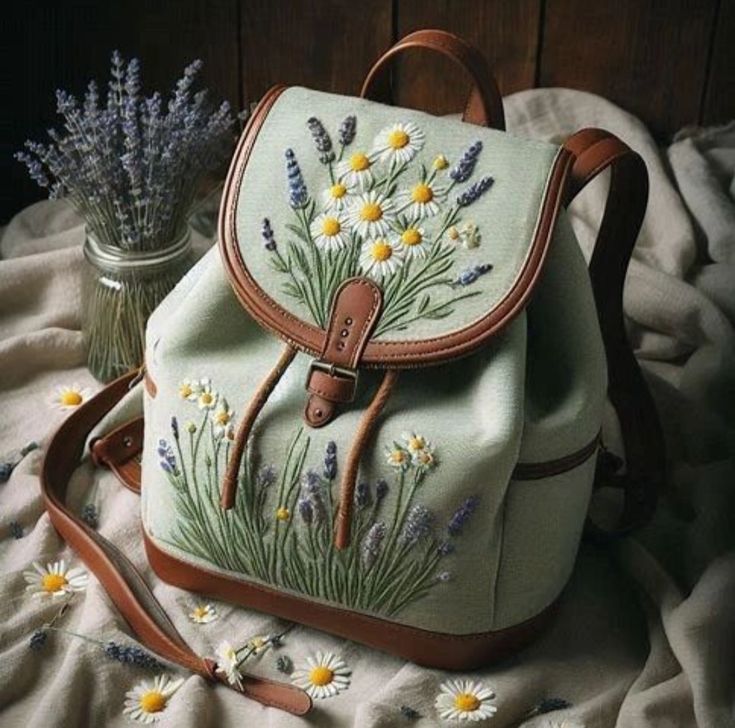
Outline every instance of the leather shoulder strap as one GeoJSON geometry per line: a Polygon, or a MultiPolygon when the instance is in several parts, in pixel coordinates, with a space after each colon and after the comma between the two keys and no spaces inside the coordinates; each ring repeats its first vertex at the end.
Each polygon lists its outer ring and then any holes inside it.
{"type": "Polygon", "coordinates": [[[603,539],[624,534],[648,522],[654,513],[659,490],[665,477],[665,451],[662,431],[653,399],[627,339],[623,311],[623,288],[629,261],[643,221],[648,199],[648,174],[642,158],[615,136],[603,130],[590,128],[581,131],[569,138],[564,146],[575,155],[565,202],[569,205],[589,182],[606,169],[610,169],[610,184],[605,208],[589,266],[589,270],[608,364],[608,395],[620,421],[626,460],[626,474],[618,475],[598,468],[598,486],[615,486],[624,491],[624,505],[616,528],[608,531],[588,521],[587,533],[594,538],[603,539]]]}
{"type": "MultiPolygon", "coordinates": [[[[142,642],[150,649],[167,660],[180,665],[212,681],[218,681],[232,688],[216,670],[217,666],[213,660],[199,657],[184,641],[132,562],[110,542],[85,524],[66,504],[67,487],[72,474],[79,465],[87,437],[98,421],[120,401],[138,374],[134,372],[114,381],[93,398],[83,404],[66,419],[51,439],[42,466],[41,487],[46,509],[55,528],[96,576],[122,615],[142,642]]],[[[302,690],[292,685],[246,675],[241,693],[266,705],[273,706],[297,715],[307,714],[311,707],[311,698],[302,690]]],[[[118,444],[125,449],[124,438],[135,436],[141,429],[142,421],[134,420],[115,433],[108,443],[108,455],[112,459],[118,456],[118,444]]],[[[101,457],[106,450],[98,445],[96,457],[101,457]]]]}

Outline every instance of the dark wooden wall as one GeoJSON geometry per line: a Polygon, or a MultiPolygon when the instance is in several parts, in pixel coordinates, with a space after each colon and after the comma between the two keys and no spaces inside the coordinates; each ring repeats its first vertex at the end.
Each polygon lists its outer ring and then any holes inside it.
{"type": "MultiPolygon", "coordinates": [[[[274,82],[295,83],[354,94],[373,59],[400,36],[420,27],[438,27],[457,32],[479,46],[493,64],[503,94],[535,86],[568,86],[602,94],[640,117],[662,142],[683,125],[719,123],[735,117],[735,0],[351,0],[57,0],[53,2],[24,1],[5,11],[2,23],[3,70],[8,78],[4,92],[0,156],[2,187],[1,219],[6,219],[24,205],[42,196],[11,156],[27,137],[42,139],[44,130],[55,122],[53,93],[59,87],[80,94],[89,78],[105,81],[111,49],[141,58],[147,88],[169,88],[185,64],[197,56],[205,61],[203,81],[239,109],[254,101],[274,82]]],[[[437,112],[457,111],[468,89],[444,60],[425,56],[405,58],[396,70],[400,103],[437,112]]]]}

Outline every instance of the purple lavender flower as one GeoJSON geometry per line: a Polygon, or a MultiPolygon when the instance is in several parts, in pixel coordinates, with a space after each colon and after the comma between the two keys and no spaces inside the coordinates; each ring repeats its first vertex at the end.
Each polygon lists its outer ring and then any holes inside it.
{"type": "Polygon", "coordinates": [[[376,501],[378,504],[385,498],[389,491],[389,487],[387,481],[382,478],[377,481],[376,486],[376,501]]]}
{"type": "Polygon", "coordinates": [[[386,533],[386,528],[385,523],[381,521],[373,524],[368,531],[361,546],[361,553],[363,565],[366,569],[370,569],[379,554],[381,545],[386,533]]]}
{"type": "Polygon", "coordinates": [[[96,506],[93,504],[89,503],[84,505],[81,516],[83,521],[91,528],[95,530],[98,526],[98,514],[96,506]]]}
{"type": "Polygon", "coordinates": [[[262,466],[259,470],[256,480],[258,485],[261,489],[265,489],[273,485],[276,480],[276,471],[274,466],[270,464],[262,466]]]}
{"type": "Polygon", "coordinates": [[[452,536],[457,536],[479,504],[479,497],[473,496],[464,501],[451,517],[447,527],[448,532],[452,536]]]}
{"type": "Polygon", "coordinates": [[[286,168],[290,206],[295,209],[301,209],[306,206],[308,199],[308,193],[298,162],[292,149],[285,150],[286,168]]]}
{"type": "Polygon", "coordinates": [[[130,664],[148,669],[157,670],[164,668],[161,662],[150,654],[139,647],[135,646],[122,645],[113,641],[109,641],[104,647],[104,653],[110,659],[123,663],[130,664]]]}
{"type": "Polygon", "coordinates": [[[452,180],[457,183],[465,182],[473,173],[479,155],[483,147],[482,142],[478,140],[471,145],[463,154],[455,166],[450,170],[449,175],[452,180]]]}
{"type": "Polygon", "coordinates": [[[412,507],[407,516],[401,535],[401,539],[404,544],[410,547],[416,543],[428,533],[432,525],[434,518],[433,514],[426,507],[421,504],[417,504],[412,507]]]}
{"type": "Polygon", "coordinates": [[[264,240],[264,246],[268,251],[272,252],[277,249],[277,245],[271,224],[268,218],[263,218],[261,229],[261,234],[264,240]]]}
{"type": "Polygon", "coordinates": [[[338,132],[338,137],[339,141],[342,146],[348,146],[355,139],[357,119],[355,115],[349,115],[341,122],[338,132]]]}
{"type": "Polygon", "coordinates": [[[159,458],[159,465],[164,471],[173,475],[177,475],[178,471],[175,457],[172,448],[164,439],[160,439],[157,451],[159,458]]]}
{"type": "Polygon", "coordinates": [[[30,649],[34,651],[40,651],[45,645],[47,641],[48,635],[47,631],[43,630],[38,630],[33,633],[30,639],[29,644],[30,649]]]}
{"type": "Polygon", "coordinates": [[[455,202],[460,207],[465,207],[473,203],[487,191],[491,187],[495,180],[490,176],[485,176],[473,184],[463,192],[458,195],[455,202]]]}
{"type": "Polygon", "coordinates": [[[481,276],[491,271],[493,267],[492,264],[486,263],[473,266],[464,270],[453,283],[454,286],[466,286],[472,284],[481,276]]]}
{"type": "Polygon", "coordinates": [[[23,527],[18,521],[14,520],[9,523],[9,532],[12,537],[17,540],[23,537],[24,533],[23,527]]]}
{"type": "Polygon", "coordinates": [[[307,525],[311,525],[313,518],[314,514],[312,504],[310,498],[300,498],[297,505],[300,514],[303,520],[307,525]]]}
{"type": "Polygon", "coordinates": [[[356,488],[355,497],[355,505],[360,509],[371,505],[372,499],[370,488],[368,482],[359,482],[356,488]]]}
{"type": "Polygon", "coordinates": [[[333,150],[331,138],[320,120],[315,117],[311,117],[306,121],[315,143],[319,156],[319,161],[323,164],[329,164],[336,158],[333,150]]]}
{"type": "Polygon", "coordinates": [[[322,485],[320,475],[314,470],[309,468],[302,476],[302,484],[305,491],[309,494],[317,493],[321,491],[322,485]]]}
{"type": "Polygon", "coordinates": [[[337,447],[335,441],[331,441],[327,444],[324,462],[324,476],[327,480],[331,481],[335,479],[337,474],[337,447]]]}
{"type": "Polygon", "coordinates": [[[171,416],[171,428],[173,436],[177,441],[179,438],[179,428],[177,419],[175,416],[171,416]]]}
{"type": "Polygon", "coordinates": [[[8,481],[12,472],[15,467],[13,463],[9,462],[0,462],[0,484],[8,481]]]}

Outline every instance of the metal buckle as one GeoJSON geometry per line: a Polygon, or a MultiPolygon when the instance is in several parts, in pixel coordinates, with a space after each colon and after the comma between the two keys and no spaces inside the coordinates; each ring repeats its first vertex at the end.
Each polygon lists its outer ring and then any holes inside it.
{"type": "Polygon", "coordinates": [[[341,377],[347,379],[351,379],[356,389],[359,376],[358,370],[340,366],[320,360],[316,359],[311,361],[307,374],[305,385],[308,391],[309,385],[313,371],[318,370],[324,372],[333,377],[341,377]]]}

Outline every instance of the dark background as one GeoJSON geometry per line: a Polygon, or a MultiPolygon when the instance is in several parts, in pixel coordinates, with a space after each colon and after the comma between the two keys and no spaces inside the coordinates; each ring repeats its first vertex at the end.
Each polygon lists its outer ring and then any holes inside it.
{"type": "MultiPolygon", "coordinates": [[[[356,95],[371,62],[397,38],[421,26],[451,29],[479,46],[491,62],[503,94],[537,86],[564,86],[598,92],[640,117],[663,143],[683,125],[720,123],[735,117],[735,0],[398,0],[136,0],[21,2],[3,10],[1,24],[4,81],[0,162],[1,186],[0,221],[43,195],[12,156],[27,138],[44,141],[46,127],[56,124],[54,90],[61,87],[79,96],[90,78],[106,83],[111,50],[117,48],[127,57],[135,55],[142,60],[145,89],[169,89],[186,63],[199,56],[205,63],[203,79],[216,95],[229,99],[238,110],[257,100],[276,81],[356,95]]],[[[419,70],[415,56],[402,61],[396,70],[400,103],[444,113],[460,109],[468,88],[447,61],[424,56],[419,70]]]]}

